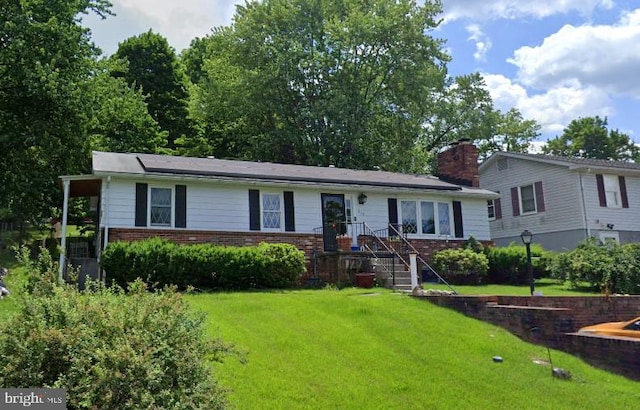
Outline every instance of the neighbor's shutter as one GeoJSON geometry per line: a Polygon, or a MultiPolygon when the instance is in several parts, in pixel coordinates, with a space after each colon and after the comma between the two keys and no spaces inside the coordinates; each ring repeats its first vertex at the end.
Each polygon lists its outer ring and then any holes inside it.
{"type": "Polygon", "coordinates": [[[456,238],[460,238],[464,237],[462,214],[461,201],[453,201],[453,206],[454,228],[454,233],[456,238]]]}
{"type": "Polygon", "coordinates": [[[546,210],[545,206],[543,188],[542,183],[543,182],[539,181],[534,184],[536,203],[537,208],[537,212],[543,212],[546,210]]]}
{"type": "Polygon", "coordinates": [[[519,201],[518,189],[517,187],[513,187],[512,189],[511,187],[511,199],[513,212],[513,216],[519,216],[520,214],[519,201]]]}
{"type": "Polygon", "coordinates": [[[623,176],[619,176],[618,178],[622,205],[623,208],[629,208],[629,206],[627,192],[626,186],[625,179],[623,176]]]}
{"type": "Polygon", "coordinates": [[[596,174],[597,190],[598,191],[599,203],[601,207],[605,207],[607,206],[606,197],[604,186],[604,184],[603,175],[599,174],[596,174]]]}
{"type": "Polygon", "coordinates": [[[260,230],[260,194],[258,190],[249,189],[249,204],[250,230],[260,230]]]}
{"type": "Polygon", "coordinates": [[[186,228],[187,201],[186,194],[186,185],[176,185],[175,188],[176,195],[175,212],[175,228],[186,228]]]}
{"type": "Polygon", "coordinates": [[[502,218],[501,199],[499,198],[494,200],[494,211],[495,219],[500,219],[502,218]]]}
{"type": "Polygon", "coordinates": [[[290,191],[284,191],[284,203],[285,225],[285,231],[290,232],[295,232],[295,223],[294,200],[294,193],[290,191]]]}
{"type": "Polygon", "coordinates": [[[135,226],[140,227],[147,226],[147,216],[148,184],[144,183],[136,183],[135,206],[135,226]]]}
{"type": "Polygon", "coordinates": [[[399,230],[398,223],[397,199],[393,198],[388,198],[388,222],[390,226],[388,235],[394,235],[395,231],[391,227],[391,226],[397,230],[399,230]]]}

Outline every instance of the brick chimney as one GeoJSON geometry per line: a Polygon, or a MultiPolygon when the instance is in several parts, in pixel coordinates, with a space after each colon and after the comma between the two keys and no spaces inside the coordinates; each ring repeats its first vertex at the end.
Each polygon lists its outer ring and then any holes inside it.
{"type": "Polygon", "coordinates": [[[441,180],[455,184],[474,187],[479,187],[478,158],[478,149],[469,139],[462,139],[457,142],[452,143],[448,149],[438,154],[438,176],[441,180]]]}

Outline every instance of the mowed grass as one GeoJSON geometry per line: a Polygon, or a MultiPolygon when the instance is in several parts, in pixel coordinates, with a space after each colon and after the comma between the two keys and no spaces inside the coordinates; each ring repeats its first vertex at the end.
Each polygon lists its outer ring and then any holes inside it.
{"type": "MultiPolygon", "coordinates": [[[[510,285],[482,284],[484,285],[463,286],[455,285],[451,287],[460,295],[500,295],[523,296],[530,296],[530,289],[529,285],[524,285],[516,286],[510,285]]],[[[542,292],[543,296],[597,296],[599,293],[590,292],[583,290],[569,288],[561,282],[553,279],[546,278],[535,280],[534,287],[536,291],[542,292]]],[[[440,283],[423,283],[423,289],[452,290],[447,286],[440,283]]]]}
{"type": "Polygon", "coordinates": [[[219,337],[247,353],[245,365],[232,356],[223,363],[214,365],[215,376],[230,390],[230,400],[239,409],[600,409],[636,408],[639,384],[593,367],[563,352],[551,351],[552,365],[570,370],[574,380],[566,381],[551,378],[551,366],[535,364],[533,360],[548,360],[545,347],[525,343],[501,328],[478,321],[421,300],[383,290],[339,290],[295,291],[263,293],[227,293],[188,295],[188,300],[194,308],[207,313],[207,327],[211,337],[219,337]],[[491,359],[497,355],[503,358],[503,363],[496,363],[491,359]]]}

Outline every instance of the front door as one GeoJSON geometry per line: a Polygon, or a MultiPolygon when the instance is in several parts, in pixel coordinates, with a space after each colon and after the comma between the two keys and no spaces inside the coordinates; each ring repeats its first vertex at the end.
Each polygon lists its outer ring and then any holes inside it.
{"type": "Polygon", "coordinates": [[[327,252],[336,251],[338,248],[336,236],[339,235],[345,234],[347,230],[346,223],[345,202],[343,194],[325,194],[321,194],[322,210],[323,235],[324,251],[327,252]]]}

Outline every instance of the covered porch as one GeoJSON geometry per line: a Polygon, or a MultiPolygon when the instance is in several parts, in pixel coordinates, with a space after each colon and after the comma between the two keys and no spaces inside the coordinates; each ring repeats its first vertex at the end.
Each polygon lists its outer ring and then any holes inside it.
{"type": "Polygon", "coordinates": [[[62,176],[61,181],[63,189],[63,206],[59,230],[61,251],[59,258],[59,283],[70,279],[67,266],[73,267],[78,273],[78,285],[82,289],[87,278],[95,280],[103,280],[98,263],[104,237],[104,229],[100,227],[100,198],[102,179],[89,175],[82,175],[78,176],[62,176]],[[69,221],[70,198],[88,198],[91,212],[94,216],[91,221],[69,221]],[[80,224],[86,230],[90,231],[88,235],[77,235],[70,236],[70,222],[75,222],[74,225],[80,224]]]}

